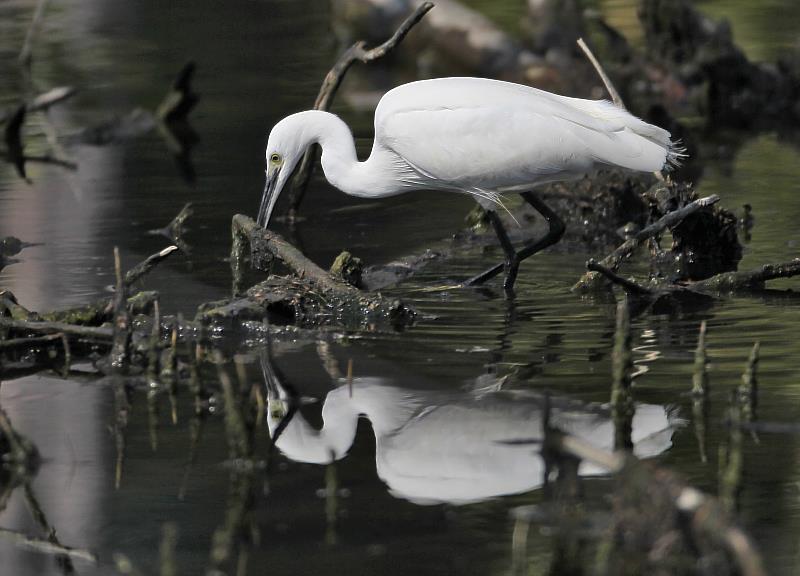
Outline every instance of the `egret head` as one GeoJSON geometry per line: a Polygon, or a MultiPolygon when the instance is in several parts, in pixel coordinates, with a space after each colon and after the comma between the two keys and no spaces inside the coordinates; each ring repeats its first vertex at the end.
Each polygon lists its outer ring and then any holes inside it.
{"type": "Polygon", "coordinates": [[[266,151],[266,163],[265,168],[266,180],[257,220],[258,225],[266,228],[278,197],[306,149],[312,143],[312,139],[305,128],[306,124],[303,120],[303,113],[299,113],[288,116],[276,124],[269,135],[266,151]]]}

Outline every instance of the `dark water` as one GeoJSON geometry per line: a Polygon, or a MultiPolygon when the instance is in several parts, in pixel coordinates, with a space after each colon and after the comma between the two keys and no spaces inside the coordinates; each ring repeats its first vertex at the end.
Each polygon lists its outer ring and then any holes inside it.
{"type": "MultiPolygon", "coordinates": [[[[73,84],[82,90],[72,102],[51,111],[52,126],[63,135],[138,106],[154,108],[183,62],[192,57],[198,64],[196,86],[203,98],[190,120],[201,141],[192,152],[197,181],[186,184],[159,133],[104,147],[72,146],[66,150],[80,166],[76,173],[30,164],[31,185],[18,179],[10,166],[0,166],[0,233],[44,244],[24,250],[18,263],[0,271],[0,283],[30,309],[43,310],[95,301],[112,281],[112,246],[119,245],[124,262],[132,264],[164,246],[167,240],[146,233],[167,223],[187,201],[195,206],[187,239],[193,248],[191,258],[175,257],[147,278],[147,286],[160,290],[164,310],[192,314],[197,304],[228,295],[230,280],[227,263],[230,215],[255,211],[262,183],[263,147],[269,127],[280,117],[312,104],[319,83],[338,49],[326,3],[316,1],[194,2],[52,1],[34,50],[33,76],[41,85],[73,84]]],[[[424,453],[411,440],[404,456],[421,477],[414,491],[399,487],[400,462],[380,431],[402,420],[405,407],[451,406],[456,416],[434,410],[426,423],[443,437],[464,438],[485,426],[489,438],[510,434],[493,427],[495,420],[536,422],[535,393],[546,389],[562,397],[588,402],[607,401],[614,305],[568,292],[589,254],[544,253],[523,265],[513,305],[497,291],[430,290],[498,259],[500,251],[476,252],[427,270],[397,292],[425,314],[409,332],[338,339],[328,346],[341,371],[352,359],[355,391],[373,391],[348,456],[337,463],[338,505],[335,525],[326,520],[326,467],[279,458],[266,497],[260,496],[253,516],[261,536],[249,559],[250,573],[463,574],[508,573],[511,563],[509,507],[539,501],[530,453],[515,455],[494,469],[516,462],[531,482],[459,499],[425,476],[426,461],[452,457],[453,470],[474,469],[487,458],[478,441],[460,461],[455,447],[431,445],[424,453]],[[502,376],[524,397],[511,410],[504,396],[475,394],[502,376]]],[[[222,419],[214,415],[205,421],[198,460],[186,482],[184,499],[179,498],[190,439],[188,399],[178,405],[179,425],[172,426],[166,404],[161,409],[157,452],[151,448],[144,394],[134,395],[123,484],[114,489],[113,391],[109,386],[32,376],[2,383],[0,401],[16,427],[39,447],[45,461],[31,486],[63,543],[97,552],[97,567],[74,561],[79,574],[113,574],[112,554],[124,553],[146,572],[155,572],[163,522],[176,522],[181,573],[198,573],[206,564],[213,532],[225,519],[228,490],[227,450],[222,419]]],[[[633,324],[637,401],[652,408],[656,425],[667,413],[688,419],[692,359],[700,321],[707,320],[712,389],[708,463],[701,462],[692,426],[675,427],[649,453],[706,491],[717,492],[716,451],[724,433],[720,418],[730,390],[737,385],[751,345],[761,341],[761,418],[792,422],[800,419],[799,308],[797,299],[731,297],[696,312],[637,317],[633,324]]],[[[374,264],[419,250],[460,228],[471,203],[458,197],[417,193],[370,204],[343,196],[318,178],[311,190],[295,238],[311,257],[325,266],[345,247],[374,264]]],[[[707,161],[700,194],[718,193],[728,208],[751,203],[756,220],[741,268],[798,256],[800,207],[800,151],[772,134],[730,134],[715,139],[732,142],[707,161]]],[[[800,443],[792,436],[763,434],[758,444],[747,440],[740,521],[755,538],[772,574],[794,574],[800,567],[800,443]]],[[[771,56],[796,37],[800,22],[774,12],[795,14],[793,1],[767,3],[757,21],[742,2],[704,4],[714,15],[730,12],[737,36],[741,25],[749,54],[771,56]]],[[[323,368],[315,341],[276,344],[274,364],[301,393],[333,407],[336,383],[323,368]]],[[[10,104],[25,87],[14,62],[35,2],[7,0],[0,5],[0,104],[10,104]]],[[[1,573],[19,575],[61,573],[53,558],[23,551],[0,539],[1,573]]],[[[342,93],[335,108],[352,124],[362,150],[369,149],[371,115],[350,106],[366,97],[352,88],[342,93]]],[[[38,533],[20,489],[0,514],[0,526],[38,533]]],[[[378,68],[347,78],[353,87],[387,88],[409,74],[378,68]]],[[[549,563],[548,536],[532,533],[528,553],[531,574],[544,573],[549,563]]],[[[34,115],[25,127],[29,152],[45,153],[48,127],[34,115]]],[[[249,380],[261,379],[257,349],[242,356],[249,380]]],[[[506,9],[493,5],[491,15],[511,27],[517,4],[506,9]]],[[[630,3],[608,2],[616,19],[630,21],[630,3]]],[[[321,402],[307,407],[307,418],[319,425],[321,402]]],[[[266,426],[257,433],[260,447],[267,446],[266,426]]],[[[775,287],[800,287],[793,279],[775,287]]]]}

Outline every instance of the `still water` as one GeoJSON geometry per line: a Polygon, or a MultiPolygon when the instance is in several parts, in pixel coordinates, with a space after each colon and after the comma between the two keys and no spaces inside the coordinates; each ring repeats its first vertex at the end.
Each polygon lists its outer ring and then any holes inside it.
{"type": "MultiPolygon", "coordinates": [[[[506,301],[499,290],[426,291],[448,279],[461,279],[499,258],[499,250],[477,251],[430,268],[396,291],[424,314],[409,332],[339,339],[321,355],[319,343],[303,340],[275,345],[271,367],[304,396],[319,400],[303,409],[303,418],[318,428],[323,414],[340,460],[335,469],[338,499],[333,523],[324,496],[327,473],[302,421],[298,418],[252,515],[260,536],[249,559],[250,573],[353,574],[505,574],[510,570],[511,506],[538,502],[538,459],[519,448],[488,451],[485,440],[531,435],[541,411],[537,394],[547,390],[569,401],[607,402],[614,304],[569,293],[590,254],[549,251],[522,266],[515,302],[506,301]],[[344,410],[333,364],[343,372],[353,364],[353,387],[363,420],[344,410]],[[459,447],[390,434],[420,410],[429,417],[415,420],[420,437],[463,439],[459,447]],[[480,477],[481,492],[436,481],[432,461],[465,477],[480,477]],[[514,394],[486,392],[503,376],[514,394]]],[[[0,234],[38,243],[0,273],[0,287],[11,290],[28,309],[41,310],[94,302],[113,281],[112,247],[117,245],[129,266],[164,246],[167,240],[146,233],[167,223],[187,201],[195,206],[187,239],[193,251],[165,263],[146,279],[147,286],[160,291],[163,310],[192,315],[198,303],[227,296],[230,215],[255,212],[262,184],[263,148],[269,126],[284,115],[309,106],[338,48],[326,2],[285,0],[240,3],[52,0],[35,45],[33,77],[40,86],[74,85],[81,93],[50,113],[50,126],[33,116],[25,126],[28,152],[45,153],[48,131],[66,135],[137,107],[154,108],[186,59],[197,61],[196,88],[203,98],[190,120],[200,140],[191,152],[196,178],[186,182],[159,133],[101,147],[77,145],[66,149],[80,167],[75,173],[31,163],[27,184],[8,166],[0,166],[0,234]]],[[[156,572],[162,524],[173,521],[178,529],[177,560],[183,574],[199,573],[207,563],[212,533],[225,521],[229,471],[222,418],[213,415],[204,422],[196,464],[184,475],[192,430],[188,400],[178,403],[178,425],[171,424],[167,405],[160,410],[157,449],[152,446],[144,394],[134,394],[122,484],[115,490],[113,390],[108,386],[46,377],[29,377],[2,383],[0,401],[18,430],[36,443],[45,460],[31,487],[62,543],[98,553],[97,567],[74,560],[81,574],[114,574],[112,555],[123,552],[145,573],[156,572]]],[[[715,494],[717,482],[716,449],[725,433],[720,419],[730,390],[737,385],[751,345],[761,341],[761,418],[790,423],[800,419],[799,308],[796,299],[726,297],[705,309],[667,316],[647,315],[633,319],[638,451],[684,474],[692,484],[715,494]],[[699,323],[707,320],[712,389],[708,463],[702,463],[692,427],[676,424],[691,415],[687,397],[699,323]]],[[[326,266],[345,247],[373,264],[418,251],[460,228],[471,202],[455,196],[417,193],[373,203],[347,198],[316,177],[293,237],[312,259],[326,266]]],[[[800,244],[800,150],[774,135],[737,133],[714,138],[733,143],[706,160],[700,194],[718,193],[727,208],[752,204],[756,222],[740,268],[795,258],[800,244]]],[[[794,436],[765,435],[747,443],[740,520],[757,542],[773,575],[800,571],[800,444],[794,436]]],[[[751,6],[736,1],[702,3],[715,16],[728,13],[750,56],[772,57],[800,32],[793,0],[765,3],[758,19],[749,17],[751,6]]],[[[0,105],[10,105],[26,89],[15,62],[36,2],[7,0],[0,5],[0,105]]],[[[0,541],[0,572],[15,575],[63,573],[55,560],[0,541]]],[[[347,91],[347,81],[335,108],[352,125],[362,151],[370,146],[371,114],[348,106],[360,96],[347,91]]],[[[0,515],[0,526],[37,534],[23,491],[17,489],[0,515]]],[[[378,67],[356,71],[352,84],[387,88],[410,74],[378,67]]],[[[545,573],[549,562],[548,535],[532,533],[529,550],[530,574],[545,573]]],[[[473,2],[510,29],[522,2],[473,2]]],[[[575,430],[602,440],[609,432],[602,414],[575,416],[575,430]]],[[[607,2],[610,15],[629,29],[633,20],[631,2],[607,2]]],[[[243,354],[248,380],[262,379],[259,350],[243,354]]],[[[267,445],[267,425],[257,435],[261,450],[267,445]]],[[[775,286],[799,288],[796,278],[775,286]]]]}

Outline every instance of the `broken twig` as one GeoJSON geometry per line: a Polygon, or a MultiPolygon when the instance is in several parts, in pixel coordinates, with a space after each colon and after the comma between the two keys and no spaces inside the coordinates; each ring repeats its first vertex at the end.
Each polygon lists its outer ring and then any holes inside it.
{"type": "Polygon", "coordinates": [[[171,245],[152,255],[129,270],[125,275],[124,282],[125,286],[129,287],[149,272],[162,261],[168,257],[174,252],[179,249],[178,246],[171,245]]]}
{"type": "Polygon", "coordinates": [[[612,82],[591,50],[582,38],[580,38],[576,41],[578,45],[587,57],[595,69],[602,81],[612,100],[615,105],[626,111],[626,107],[620,95],[614,86],[612,82]]]}

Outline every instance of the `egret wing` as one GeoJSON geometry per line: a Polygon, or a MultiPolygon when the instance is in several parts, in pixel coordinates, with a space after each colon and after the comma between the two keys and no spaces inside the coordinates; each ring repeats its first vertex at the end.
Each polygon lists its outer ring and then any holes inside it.
{"type": "Polygon", "coordinates": [[[393,151],[428,179],[451,187],[501,190],[578,176],[599,163],[646,171],[658,170],[666,163],[671,145],[668,132],[644,122],[608,102],[566,98],[531,88],[499,81],[469,78],[452,78],[415,82],[392,90],[381,100],[375,115],[376,144],[393,151]]]}

